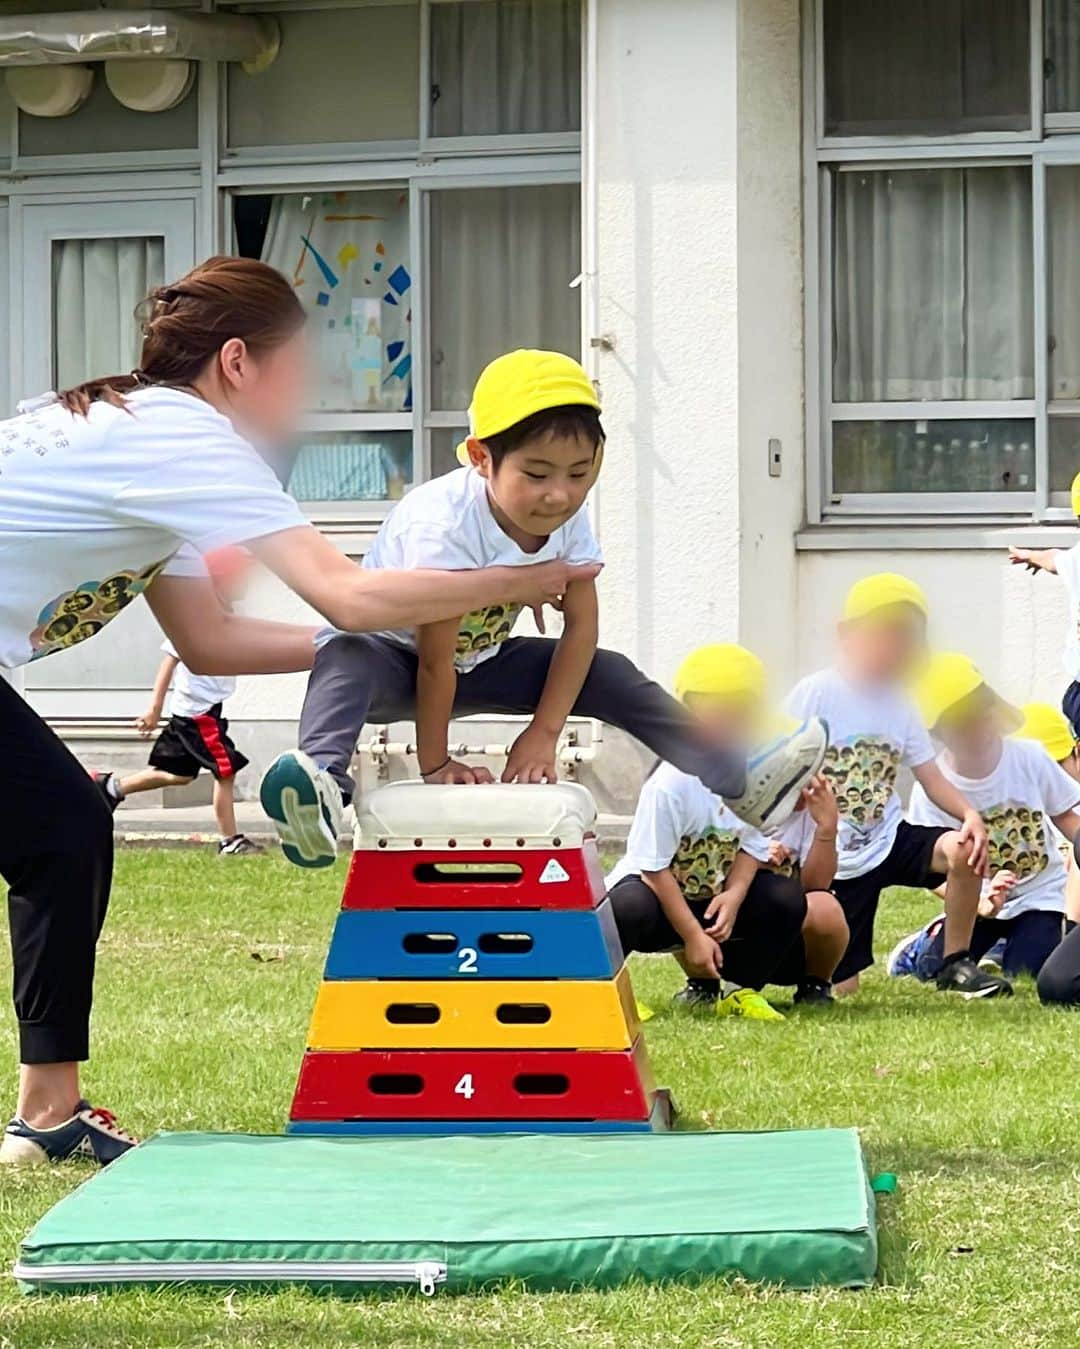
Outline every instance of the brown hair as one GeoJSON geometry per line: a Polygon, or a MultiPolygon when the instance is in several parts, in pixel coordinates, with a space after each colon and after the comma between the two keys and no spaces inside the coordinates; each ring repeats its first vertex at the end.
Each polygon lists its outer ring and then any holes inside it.
{"type": "Polygon", "coordinates": [[[85,415],[92,403],[102,400],[123,407],[123,395],[145,385],[191,386],[229,339],[242,339],[255,353],[281,344],[302,326],[306,314],[293,288],[282,274],[266,264],[252,259],[219,256],[210,258],[174,283],[156,288],[138,309],[143,338],[139,368],[129,374],[95,378],[59,394],[59,401],[74,414],[85,415]]]}

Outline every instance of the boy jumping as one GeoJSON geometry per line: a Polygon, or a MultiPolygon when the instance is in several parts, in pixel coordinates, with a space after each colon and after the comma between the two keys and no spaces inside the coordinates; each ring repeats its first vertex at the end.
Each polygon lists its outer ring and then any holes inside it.
{"type": "MultiPolygon", "coordinates": [[[[559,640],[511,637],[519,610],[501,605],[414,630],[357,635],[328,631],[321,638],[300,721],[300,750],[281,755],[263,777],[261,800],[278,831],[286,857],[300,866],[323,867],[333,862],[343,801],[351,797],[350,762],[364,722],[416,718],[420,774],[428,783],[476,783],[491,779],[485,769],[454,761],[447,750],[450,718],[476,713],[531,714],[531,721],[511,746],[502,780],[535,783],[555,781],[557,741],[568,715],[595,717],[627,731],[659,755],[727,797],[749,823],[759,825],[784,819],[825,756],[825,730],[817,721],[806,722],[747,760],[744,750],[711,746],[682,707],[620,654],[596,649],[598,618],[595,584],[575,581],[563,598],[564,629],[559,640]]],[[[561,353],[523,350],[499,357],[481,373],[470,408],[471,434],[458,451],[467,465],[412,490],[387,518],[364,562],[364,567],[462,569],[563,559],[576,564],[601,560],[585,507],[586,496],[599,470],[604,445],[600,407],[592,384],[579,363],[561,353]]]]}
{"type": "Polygon", "coordinates": [[[987,832],[980,815],[936,763],[933,746],[904,684],[924,652],[928,603],[922,589],[903,576],[886,573],[866,577],[850,588],[840,626],[838,664],[802,679],[787,699],[794,715],[818,715],[828,721],[832,741],[823,770],[831,780],[840,811],[839,862],[833,889],[844,911],[851,938],[834,976],[838,992],[854,992],[860,972],[873,964],[873,926],[882,889],[895,885],[934,888],[945,881],[945,917],[937,987],[973,999],[1012,993],[1010,983],[978,968],[969,951],[987,861],[987,832]],[[910,768],[926,797],[960,828],[904,822],[895,779],[901,763],[910,768]]]}

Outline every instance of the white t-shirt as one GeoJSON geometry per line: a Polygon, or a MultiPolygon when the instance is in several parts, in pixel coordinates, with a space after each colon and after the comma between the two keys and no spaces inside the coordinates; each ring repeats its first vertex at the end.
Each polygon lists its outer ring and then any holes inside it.
{"type": "Polygon", "coordinates": [[[794,874],[805,863],[816,838],[817,826],[805,808],[795,812],[770,836],[787,849],[789,856],[787,861],[770,869],[779,874],[789,876],[794,874]]]}
{"type": "Polygon", "coordinates": [[[828,722],[830,743],[823,770],[832,783],[840,813],[837,880],[861,876],[883,862],[891,850],[903,812],[895,784],[900,764],[916,768],[934,759],[934,748],[911,700],[896,686],[853,685],[837,669],[829,668],[802,679],[786,700],[787,709],[800,717],[816,715],[828,722]]]}
{"type": "MultiPolygon", "coordinates": [[[[602,560],[584,505],[571,519],[552,533],[537,552],[525,553],[497,524],[488,501],[485,480],[471,468],[460,468],[413,489],[391,511],[363,561],[364,568],[461,570],[494,566],[520,566],[560,559],[577,565],[602,560]]],[[[466,672],[497,653],[500,645],[510,636],[522,606],[494,605],[465,615],[460,626],[455,665],[459,672],[466,672]]],[[[406,645],[415,646],[415,635],[410,629],[382,634],[406,645]]]]}
{"type": "Polygon", "coordinates": [[[1080,681],[1080,542],[1071,549],[1057,551],[1056,561],[1057,573],[1066,586],[1069,602],[1069,617],[1063,656],[1063,663],[1066,673],[1072,681],[1080,681]]]}
{"type": "MultiPolygon", "coordinates": [[[[944,753],[937,760],[942,772],[980,812],[987,826],[991,875],[1001,870],[1010,870],[1020,878],[998,916],[1006,920],[1028,910],[1064,911],[1066,867],[1050,818],[1080,807],[1080,785],[1063,771],[1037,742],[1018,739],[1004,740],[1001,757],[995,771],[980,780],[962,777],[951,768],[944,753]]],[[[908,817],[915,824],[955,827],[960,823],[931,802],[917,783],[909,804],[908,817]]]]}
{"type": "Polygon", "coordinates": [[[159,572],[197,576],[204,570],[198,554],[305,524],[305,518],[262,459],[226,418],[200,398],[178,390],[151,386],[128,395],[123,409],[98,401],[83,419],[53,401],[0,424],[0,666],[15,667],[88,639],[146,589],[159,572]],[[173,558],[186,542],[185,555],[173,558]]]}
{"type": "Polygon", "coordinates": [[[670,868],[687,899],[708,899],[721,890],[737,854],[742,850],[764,863],[769,858],[768,840],[738,817],[697,779],[663,762],[644,783],[628,837],[625,855],[608,876],[609,887],[627,876],[638,876],[643,871],[658,871],[670,868]]]}
{"type": "Polygon", "coordinates": [[[233,676],[212,676],[195,674],[181,661],[175,648],[169,640],[165,640],[160,647],[163,652],[178,660],[173,679],[167,711],[170,716],[194,717],[204,713],[217,704],[223,703],[236,691],[237,679],[233,676]]]}

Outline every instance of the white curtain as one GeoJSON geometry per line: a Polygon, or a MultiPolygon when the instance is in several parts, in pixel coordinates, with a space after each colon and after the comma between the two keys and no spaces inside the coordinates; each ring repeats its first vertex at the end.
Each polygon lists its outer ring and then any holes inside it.
{"type": "Polygon", "coordinates": [[[409,263],[408,195],[402,188],[368,191],[277,195],[273,202],[261,258],[291,278],[309,316],[319,382],[317,408],[328,411],[401,411],[411,408],[411,318],[412,290],[409,263]]]}
{"type": "Polygon", "coordinates": [[[54,243],[52,256],[54,376],[57,387],[63,389],[93,377],[127,373],[137,366],[141,348],[141,335],[135,311],[151,290],[164,283],[164,244],[162,238],[61,239],[54,243]]]}
{"type": "Polygon", "coordinates": [[[979,129],[1018,129],[1030,126],[1029,0],[836,0],[824,0],[825,105],[827,129],[834,134],[964,131],[979,129]]]}
{"type": "Polygon", "coordinates": [[[580,128],[581,0],[466,0],[462,3],[432,5],[431,14],[432,87],[432,128],[435,136],[484,135],[570,131],[580,128]]]}
{"type": "Polygon", "coordinates": [[[1044,0],[1045,53],[1047,65],[1046,108],[1048,112],[1080,111],[1080,0],[1044,0]]]}
{"type": "Polygon", "coordinates": [[[540,347],[580,355],[580,291],[569,286],[580,270],[580,191],[575,184],[434,192],[431,198],[431,357],[432,409],[442,412],[467,409],[473,385],[482,367],[500,353],[519,347],[540,347]]]}
{"type": "Polygon", "coordinates": [[[836,178],[834,268],[834,399],[841,402],[1016,399],[1034,397],[1031,178],[1027,167],[839,172],[836,178]]]}

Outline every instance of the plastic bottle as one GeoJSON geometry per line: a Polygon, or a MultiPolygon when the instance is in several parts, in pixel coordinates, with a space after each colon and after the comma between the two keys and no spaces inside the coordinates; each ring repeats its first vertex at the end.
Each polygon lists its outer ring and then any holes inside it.
{"type": "Polygon", "coordinates": [[[1018,452],[1018,460],[1017,471],[1018,475],[1017,486],[1018,490],[1029,492],[1033,490],[1034,474],[1034,457],[1031,443],[1025,440],[1020,442],[1018,452]]]}
{"type": "Polygon", "coordinates": [[[1017,459],[1015,445],[1011,440],[1006,440],[1003,445],[1000,460],[1000,471],[998,475],[997,488],[1003,491],[1012,491],[1017,489],[1017,459]]]}
{"type": "Polygon", "coordinates": [[[929,475],[928,490],[932,492],[943,492],[947,490],[946,449],[943,441],[936,441],[933,445],[929,475]]]}

